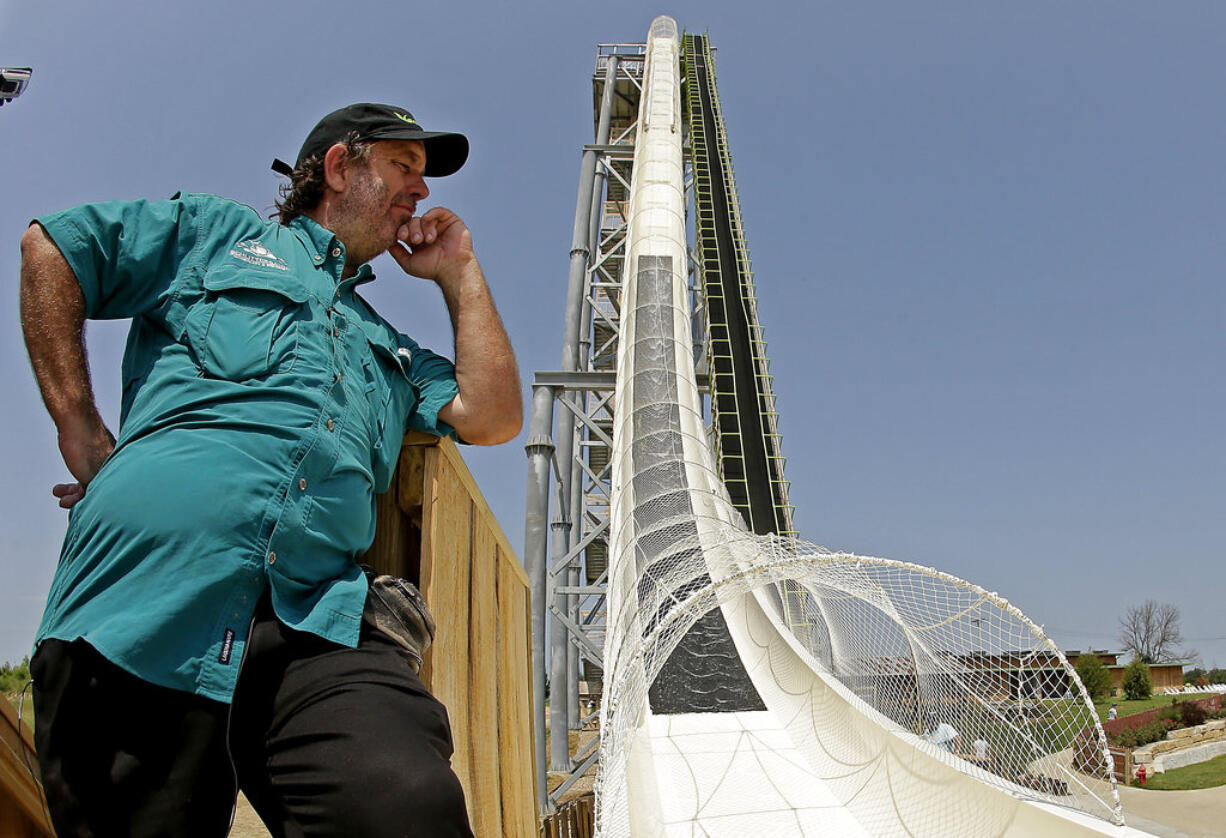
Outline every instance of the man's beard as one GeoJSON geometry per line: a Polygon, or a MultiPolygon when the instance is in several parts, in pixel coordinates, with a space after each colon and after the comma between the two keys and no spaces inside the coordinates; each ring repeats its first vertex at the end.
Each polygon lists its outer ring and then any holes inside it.
{"type": "Polygon", "coordinates": [[[333,209],[333,230],[345,246],[347,253],[347,261],[355,267],[369,261],[395,244],[395,228],[386,233],[384,227],[389,226],[390,191],[367,165],[355,171],[355,177],[349,189],[339,195],[333,209]]]}

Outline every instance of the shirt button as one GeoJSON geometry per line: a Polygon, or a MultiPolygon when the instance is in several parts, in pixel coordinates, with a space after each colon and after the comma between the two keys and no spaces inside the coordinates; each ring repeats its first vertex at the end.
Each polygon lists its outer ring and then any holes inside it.
{"type": "Polygon", "coordinates": [[[334,423],[333,419],[329,418],[326,422],[326,427],[329,432],[333,431],[334,427],[334,423]]]}
{"type": "Polygon", "coordinates": [[[267,559],[269,565],[275,564],[276,558],[276,553],[273,551],[269,551],[267,559]]]}
{"type": "Polygon", "coordinates": [[[336,375],[336,380],[338,383],[343,382],[343,376],[339,371],[336,375]]]}
{"type": "Polygon", "coordinates": [[[314,258],[314,260],[317,264],[322,262],[324,257],[317,255],[314,258]]]}
{"type": "Polygon", "coordinates": [[[305,478],[300,478],[299,483],[298,481],[298,486],[301,491],[305,491],[307,487],[307,482],[305,478]]]}
{"type": "Polygon", "coordinates": [[[341,254],[341,249],[338,247],[334,247],[331,252],[331,256],[334,258],[339,258],[341,254]]]}
{"type": "Polygon", "coordinates": [[[339,337],[340,331],[340,330],[339,326],[333,328],[333,333],[335,337],[339,337]]]}

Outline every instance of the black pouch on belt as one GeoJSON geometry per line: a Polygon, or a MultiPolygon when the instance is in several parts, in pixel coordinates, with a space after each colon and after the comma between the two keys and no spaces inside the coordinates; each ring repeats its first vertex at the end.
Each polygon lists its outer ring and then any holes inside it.
{"type": "Polygon", "coordinates": [[[419,590],[410,582],[401,578],[384,574],[376,574],[372,568],[362,566],[368,581],[369,591],[363,612],[363,621],[383,632],[408,652],[413,670],[419,673],[424,654],[432,642],[435,632],[435,622],[419,590]]]}

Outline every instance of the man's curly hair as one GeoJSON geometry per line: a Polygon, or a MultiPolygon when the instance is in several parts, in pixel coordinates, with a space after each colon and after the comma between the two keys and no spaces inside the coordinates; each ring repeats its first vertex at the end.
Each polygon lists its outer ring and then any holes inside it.
{"type": "MultiPolygon", "coordinates": [[[[282,225],[287,225],[295,218],[313,209],[323,197],[325,186],[324,160],[322,155],[312,155],[293,170],[290,181],[279,186],[279,198],[275,203],[276,210],[273,214],[282,225]]],[[[361,167],[369,163],[369,152],[373,143],[369,141],[359,141],[357,132],[352,132],[343,140],[348,154],[348,162],[361,167]]]]}

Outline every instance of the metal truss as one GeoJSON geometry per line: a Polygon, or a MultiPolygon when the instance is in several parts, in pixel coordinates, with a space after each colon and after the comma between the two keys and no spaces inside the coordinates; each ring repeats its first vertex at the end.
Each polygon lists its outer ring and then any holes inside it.
{"type": "Polygon", "coordinates": [[[542,813],[553,810],[557,799],[597,758],[596,742],[572,756],[568,746],[568,732],[591,724],[596,713],[580,707],[580,680],[590,684],[601,677],[604,634],[607,539],[611,493],[612,408],[620,317],[621,276],[642,73],[645,61],[644,44],[599,44],[593,81],[596,125],[595,142],[584,146],[574,225],[561,368],[555,372],[538,372],[533,385],[524,559],[532,582],[533,700],[538,796],[542,813]],[[545,722],[546,670],[550,686],[548,772],[546,767],[545,722]],[[546,790],[549,772],[567,774],[551,796],[546,790]],[[549,491],[552,472],[556,493],[549,491]]]}

